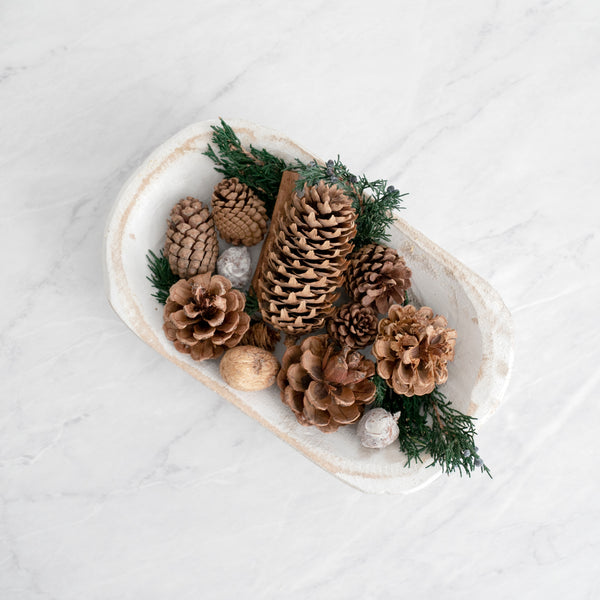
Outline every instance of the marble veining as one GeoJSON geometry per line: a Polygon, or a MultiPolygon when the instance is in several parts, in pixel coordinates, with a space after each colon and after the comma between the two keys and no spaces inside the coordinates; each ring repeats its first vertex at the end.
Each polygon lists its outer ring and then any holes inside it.
{"type": "Polygon", "coordinates": [[[0,243],[4,289],[0,325],[0,598],[9,600],[259,598],[392,598],[405,593],[414,598],[599,598],[600,508],[597,468],[600,452],[596,426],[600,418],[596,302],[600,288],[598,133],[600,129],[600,6],[584,0],[458,3],[306,2],[299,3],[215,1],[170,3],[108,0],[98,4],[61,0],[51,3],[3,3],[0,21],[0,243]],[[405,497],[367,496],[340,483],[138,340],[111,311],[103,292],[101,258],[104,224],[119,188],[154,147],[187,124],[215,117],[244,118],[276,129],[327,159],[338,154],[355,170],[387,178],[408,195],[402,217],[487,280],[499,291],[514,316],[516,351],[513,375],[504,405],[480,428],[478,445],[495,478],[438,478],[430,487],[405,497]]]}

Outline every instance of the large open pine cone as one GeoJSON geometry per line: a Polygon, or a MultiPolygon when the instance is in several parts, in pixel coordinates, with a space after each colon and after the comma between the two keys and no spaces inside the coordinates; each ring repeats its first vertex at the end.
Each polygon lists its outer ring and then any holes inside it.
{"type": "Polygon", "coordinates": [[[291,408],[300,424],[305,425],[313,425],[325,433],[337,430],[339,426],[353,423],[359,420],[365,405],[370,403],[375,399],[376,387],[368,378],[373,376],[375,372],[374,364],[357,351],[352,351],[347,347],[342,350],[328,341],[328,336],[324,334],[307,338],[299,345],[290,346],[284,354],[277,380],[283,402],[291,408]]]}
{"type": "Polygon", "coordinates": [[[454,360],[454,350],[456,339],[456,331],[447,327],[447,319],[442,316],[435,316],[431,308],[423,307],[418,310],[412,305],[402,306],[396,305],[391,307],[388,318],[382,319],[379,324],[377,336],[372,351],[378,360],[377,372],[396,392],[407,396],[424,395],[432,392],[436,385],[444,383],[448,379],[447,361],[454,360]]]}
{"type": "Polygon", "coordinates": [[[266,259],[258,284],[258,299],[263,319],[274,327],[292,336],[301,335],[322,327],[325,320],[334,310],[333,303],[339,296],[338,289],[342,284],[347,264],[347,257],[353,249],[352,241],[356,233],[355,214],[351,200],[336,186],[328,186],[322,181],[315,186],[304,188],[300,195],[295,190],[278,223],[271,223],[277,233],[266,259]]]}
{"type": "Polygon", "coordinates": [[[327,330],[330,336],[342,346],[346,346],[353,349],[364,348],[372,344],[377,334],[378,317],[373,309],[358,302],[354,303],[351,302],[342,306],[337,309],[335,314],[327,321],[327,330]]]}
{"type": "Polygon", "coordinates": [[[212,197],[213,216],[218,230],[221,236],[225,241],[234,245],[252,246],[260,242],[263,238],[267,230],[267,216],[265,204],[248,186],[242,183],[235,177],[223,180],[215,186],[212,197]]]}
{"type": "Polygon", "coordinates": [[[350,267],[347,275],[346,286],[349,294],[355,301],[360,302],[365,306],[373,306],[379,313],[386,314],[392,304],[403,304],[405,297],[405,292],[410,286],[411,270],[407,267],[403,258],[399,256],[397,250],[375,243],[366,245],[352,253],[350,257],[350,267]]]}
{"type": "Polygon", "coordinates": [[[166,240],[164,253],[174,274],[185,280],[200,273],[210,273],[214,271],[218,255],[218,241],[213,219],[207,206],[195,198],[188,197],[178,202],[172,209],[167,224],[166,240]]]}
{"type": "Polygon", "coordinates": [[[181,279],[170,288],[169,296],[164,309],[164,322],[163,329],[168,339],[174,342],[175,348],[182,353],[190,354],[193,359],[199,361],[219,357],[226,349],[236,346],[249,328],[250,318],[244,311],[246,297],[238,290],[232,289],[230,280],[222,276],[205,273],[193,277],[188,280],[181,279]]]}

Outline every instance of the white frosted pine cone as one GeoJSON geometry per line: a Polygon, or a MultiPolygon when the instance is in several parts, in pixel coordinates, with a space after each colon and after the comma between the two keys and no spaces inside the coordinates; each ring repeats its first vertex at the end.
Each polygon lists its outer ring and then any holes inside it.
{"type": "Polygon", "coordinates": [[[217,269],[218,273],[228,278],[231,282],[234,288],[244,288],[249,284],[252,273],[251,268],[251,258],[247,247],[243,246],[232,246],[223,252],[219,257],[217,263],[217,269]]]}
{"type": "Polygon", "coordinates": [[[399,436],[399,428],[397,423],[400,413],[393,414],[382,408],[374,408],[364,414],[358,424],[357,433],[363,446],[369,448],[383,448],[393,443],[399,436]]]}

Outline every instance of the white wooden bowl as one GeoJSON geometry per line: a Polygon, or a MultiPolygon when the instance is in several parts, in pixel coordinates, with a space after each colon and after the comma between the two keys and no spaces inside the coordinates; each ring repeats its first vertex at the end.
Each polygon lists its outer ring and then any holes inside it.
{"type": "MultiPolygon", "coordinates": [[[[420,488],[439,476],[440,468],[425,468],[428,461],[405,468],[406,458],[395,443],[382,451],[363,448],[355,434],[355,426],[343,427],[329,435],[298,424],[292,412],[282,403],[276,386],[261,392],[239,392],[226,385],[220,377],[218,361],[195,362],[188,356],[177,352],[162,332],[162,308],[152,296],[145,257],[148,249],[159,250],[164,243],[165,225],[171,207],[181,198],[190,195],[209,202],[214,185],[222,178],[204,154],[216,121],[206,121],[189,126],[164,143],[139,167],[122,188],[110,215],[105,234],[105,278],[108,298],[115,311],[131,330],[159,353],[229,401],[330,473],[360,490],[373,493],[406,493],[420,488]]],[[[490,285],[400,218],[393,228],[391,245],[400,251],[413,273],[413,291],[419,302],[446,316],[458,335],[455,360],[449,367],[449,379],[442,389],[455,407],[483,421],[495,411],[502,399],[512,365],[512,325],[510,315],[498,294],[490,285]]],[[[290,161],[297,157],[307,162],[315,157],[286,137],[272,130],[240,120],[229,120],[242,142],[264,148],[290,161]]]]}

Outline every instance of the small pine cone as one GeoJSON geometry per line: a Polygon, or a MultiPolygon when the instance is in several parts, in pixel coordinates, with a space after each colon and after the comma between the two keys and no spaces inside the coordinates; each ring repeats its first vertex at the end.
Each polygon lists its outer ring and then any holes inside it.
{"type": "Polygon", "coordinates": [[[213,219],[207,206],[195,198],[188,197],[178,202],[172,209],[167,224],[166,240],[164,253],[174,274],[183,279],[188,279],[198,274],[214,272],[218,256],[218,241],[213,219]]]}
{"type": "Polygon", "coordinates": [[[378,328],[378,332],[372,351],[378,360],[377,372],[396,393],[408,396],[421,396],[432,392],[436,385],[444,383],[448,377],[447,362],[453,360],[457,331],[447,328],[447,319],[442,316],[435,316],[431,308],[423,307],[418,310],[412,305],[402,306],[396,305],[391,307],[388,318],[381,319],[378,328]]]}
{"type": "Polygon", "coordinates": [[[364,348],[372,344],[375,339],[377,333],[378,317],[374,310],[370,307],[366,307],[358,303],[349,303],[339,307],[333,317],[327,322],[327,330],[331,338],[338,342],[342,347],[346,346],[353,349],[364,348]]]}
{"type": "Polygon", "coordinates": [[[340,351],[335,344],[330,343],[327,334],[307,337],[301,344],[289,347],[284,354],[277,380],[283,402],[291,408],[300,424],[305,425],[313,425],[323,432],[334,432],[339,426],[354,423],[360,419],[365,405],[374,401],[377,387],[369,378],[375,374],[375,365],[357,351],[352,351],[346,347],[340,351]]]}
{"type": "Polygon", "coordinates": [[[271,352],[275,350],[276,345],[280,339],[280,333],[264,322],[257,322],[251,326],[242,339],[240,343],[243,345],[255,346],[271,352]]]}
{"type": "Polygon", "coordinates": [[[360,302],[365,306],[373,306],[380,314],[386,314],[391,306],[395,304],[403,304],[405,297],[405,292],[410,286],[411,270],[407,267],[403,258],[399,256],[396,250],[379,244],[369,244],[351,253],[350,265],[347,275],[346,286],[349,294],[353,300],[360,302]]]}
{"type": "Polygon", "coordinates": [[[215,186],[212,198],[213,215],[216,226],[221,236],[225,241],[234,245],[252,246],[260,242],[263,238],[267,230],[267,217],[265,204],[248,186],[242,183],[236,178],[231,178],[223,180],[215,186]]]}
{"type": "Polygon", "coordinates": [[[205,273],[193,277],[188,280],[181,279],[171,287],[163,314],[164,322],[163,329],[168,339],[174,342],[174,346],[179,352],[190,354],[192,359],[200,361],[219,357],[226,349],[236,346],[249,328],[250,318],[244,311],[246,297],[238,290],[232,289],[230,280],[222,276],[205,273]]]}

